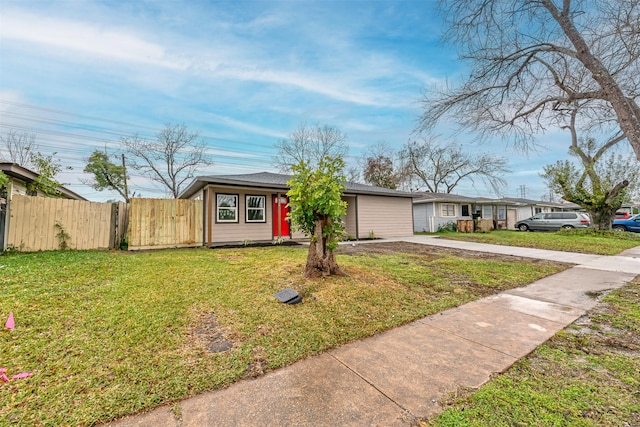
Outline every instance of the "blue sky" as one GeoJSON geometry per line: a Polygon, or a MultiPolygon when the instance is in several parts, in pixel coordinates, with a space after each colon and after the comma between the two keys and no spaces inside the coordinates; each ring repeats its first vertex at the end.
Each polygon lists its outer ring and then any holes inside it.
{"type": "MultiPolygon", "coordinates": [[[[137,134],[150,138],[167,123],[183,123],[204,138],[216,163],[198,174],[271,172],[275,146],[302,122],[332,125],[348,135],[350,163],[372,146],[383,141],[396,150],[410,139],[421,111],[419,102],[424,89],[447,81],[456,83],[465,72],[464,64],[458,61],[454,49],[440,44],[441,23],[432,0],[372,1],[358,0],[342,1],[203,1],[196,0],[116,1],[72,0],[44,1],[26,0],[20,1],[0,0],[0,134],[12,129],[34,132],[39,149],[48,155],[55,151],[64,165],[74,167],[59,177],[70,189],[94,201],[118,197],[113,193],[96,191],[82,183],[84,166],[90,153],[98,147],[117,152],[120,138],[137,134]]],[[[543,165],[566,157],[569,140],[566,133],[552,131],[538,140],[544,148],[528,155],[506,148],[503,143],[476,145],[471,134],[457,139],[470,151],[487,151],[510,158],[511,175],[502,195],[519,198],[522,184],[526,186],[526,198],[540,198],[547,192],[539,173],[543,165]]],[[[132,172],[131,186],[145,197],[165,197],[165,190],[132,172]]],[[[457,194],[493,196],[479,183],[457,187],[457,194]]],[[[438,131],[446,142],[450,129],[444,122],[438,131]]]]}

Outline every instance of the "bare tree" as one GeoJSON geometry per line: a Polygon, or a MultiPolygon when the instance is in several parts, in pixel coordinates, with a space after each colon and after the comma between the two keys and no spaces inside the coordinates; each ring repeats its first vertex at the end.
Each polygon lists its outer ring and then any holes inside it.
{"type": "Polygon", "coordinates": [[[3,146],[0,152],[0,159],[4,156],[12,162],[27,168],[31,168],[34,166],[31,161],[31,156],[38,152],[38,147],[35,141],[35,134],[24,131],[19,132],[10,128],[6,135],[0,137],[3,146]]]}
{"type": "Polygon", "coordinates": [[[156,141],[148,141],[137,136],[121,139],[122,144],[132,156],[132,167],[148,176],[152,180],[158,182],[167,188],[175,199],[181,191],[185,182],[195,177],[196,170],[200,167],[208,166],[214,163],[206,153],[206,146],[204,140],[200,139],[198,132],[189,132],[185,124],[178,124],[174,125],[167,123],[164,129],[157,133],[156,141]]]}
{"type": "Polygon", "coordinates": [[[368,184],[384,188],[397,189],[403,178],[403,172],[394,161],[396,154],[386,143],[381,142],[370,147],[361,160],[363,171],[363,175],[364,181],[368,184]]]}
{"type": "Polygon", "coordinates": [[[288,137],[277,142],[276,145],[278,152],[274,160],[274,166],[283,173],[288,173],[292,171],[292,166],[297,165],[303,161],[312,167],[316,167],[323,158],[327,157],[344,159],[348,151],[347,139],[347,135],[336,128],[326,125],[322,126],[318,124],[309,127],[306,122],[302,122],[288,137]]]}
{"type": "Polygon", "coordinates": [[[432,137],[421,142],[411,141],[405,145],[402,155],[409,170],[411,177],[417,181],[417,185],[426,189],[431,192],[441,192],[450,193],[462,182],[466,180],[473,182],[478,178],[491,187],[496,194],[507,184],[501,174],[510,172],[507,166],[507,159],[503,157],[498,157],[485,153],[479,155],[465,152],[462,146],[454,144],[441,145],[432,137]]]}
{"type": "Polygon", "coordinates": [[[631,0],[441,0],[440,4],[449,28],[444,38],[459,47],[460,57],[471,65],[471,75],[458,87],[447,87],[427,92],[424,101],[425,111],[421,118],[419,129],[430,129],[445,115],[452,116],[465,128],[479,131],[483,137],[513,137],[515,142],[527,148],[536,133],[544,132],[547,127],[566,124],[567,115],[563,107],[577,100],[593,100],[590,106],[593,124],[615,125],[621,130],[640,160],[640,109],[638,102],[640,87],[640,1],[631,0]]]}

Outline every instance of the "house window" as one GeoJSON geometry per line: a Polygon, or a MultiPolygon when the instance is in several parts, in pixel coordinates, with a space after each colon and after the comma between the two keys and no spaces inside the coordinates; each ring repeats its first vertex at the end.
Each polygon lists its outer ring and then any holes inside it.
{"type": "Polygon", "coordinates": [[[216,210],[217,214],[216,219],[217,222],[238,222],[238,195],[228,194],[216,194],[216,210]]]}
{"type": "Polygon", "coordinates": [[[266,196],[262,195],[246,195],[246,222],[266,222],[266,196]]]}
{"type": "Polygon", "coordinates": [[[455,217],[456,215],[456,208],[455,204],[441,204],[441,216],[444,217],[455,217]]]}
{"type": "Polygon", "coordinates": [[[543,213],[542,212],[542,208],[539,207],[535,207],[534,210],[535,214],[543,213]]]}
{"type": "Polygon", "coordinates": [[[492,219],[493,217],[493,206],[489,205],[484,205],[482,208],[482,218],[485,219],[492,219]]]}
{"type": "Polygon", "coordinates": [[[500,206],[499,205],[497,215],[498,213],[498,220],[506,220],[506,207],[504,206],[500,206]]]}
{"type": "Polygon", "coordinates": [[[468,205],[461,205],[461,216],[466,217],[470,216],[470,206],[468,205]]]}

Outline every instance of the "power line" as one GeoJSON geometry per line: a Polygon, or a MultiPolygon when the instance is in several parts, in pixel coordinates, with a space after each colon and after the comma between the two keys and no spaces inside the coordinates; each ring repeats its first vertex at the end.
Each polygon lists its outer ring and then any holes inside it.
{"type": "MultiPolygon", "coordinates": [[[[83,130],[100,132],[102,134],[111,134],[119,138],[126,137],[132,137],[136,135],[152,140],[161,129],[143,125],[130,123],[68,112],[62,110],[40,107],[28,104],[12,102],[4,100],[0,100],[0,104],[16,106],[24,108],[87,119],[95,121],[99,123],[107,123],[120,125],[134,129],[145,129],[154,133],[128,132],[124,132],[115,130],[111,127],[106,127],[92,126],[98,130],[88,128],[92,125],[77,123],[63,120],[42,118],[26,114],[13,112],[2,112],[3,116],[25,119],[31,121],[61,126],[68,126],[83,130]]],[[[208,135],[198,135],[205,140],[216,141],[226,143],[242,144],[244,146],[266,148],[263,144],[259,144],[252,142],[219,137],[208,135]]],[[[0,126],[10,128],[15,126],[0,123],[0,126]]],[[[45,133],[46,130],[39,130],[45,133]]]]}
{"type": "MultiPolygon", "coordinates": [[[[70,166],[84,163],[91,150],[107,148],[116,152],[122,150],[122,139],[137,137],[150,140],[155,139],[159,129],[149,126],[82,114],[0,99],[0,105],[16,107],[27,111],[0,111],[0,128],[35,134],[37,146],[56,152],[56,157],[70,166]],[[46,117],[37,113],[46,113],[55,117],[46,117]]],[[[263,170],[270,167],[270,161],[264,157],[272,158],[278,154],[275,144],[268,145],[240,140],[207,135],[199,135],[205,142],[208,150],[214,158],[214,167],[240,167],[252,170],[263,170]]],[[[155,185],[149,177],[142,173],[135,173],[131,167],[128,174],[132,180],[144,180],[152,186],[134,184],[135,190],[153,193],[166,193],[166,189],[155,185]]],[[[76,177],[80,181],[80,177],[85,174],[82,169],[62,170],[64,176],[76,177]]],[[[79,183],[63,184],[69,187],[91,188],[89,184],[79,183]]],[[[356,159],[356,156],[345,156],[345,159],[356,159]]],[[[86,194],[97,194],[97,192],[89,192],[86,194]]]]}

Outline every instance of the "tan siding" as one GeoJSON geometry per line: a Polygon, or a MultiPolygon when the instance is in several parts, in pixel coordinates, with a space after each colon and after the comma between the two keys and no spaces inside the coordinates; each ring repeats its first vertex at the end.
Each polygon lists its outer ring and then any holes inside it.
{"type": "MultiPolygon", "coordinates": [[[[25,182],[14,178],[10,178],[11,182],[11,195],[20,195],[24,196],[28,195],[28,191],[25,182]]],[[[56,195],[46,195],[41,191],[36,191],[36,197],[57,198],[66,198],[62,194],[56,195]]]]}
{"type": "Polygon", "coordinates": [[[308,239],[308,236],[307,236],[303,233],[300,231],[294,231],[292,234],[292,239],[295,240],[299,240],[308,239]]]}
{"type": "Polygon", "coordinates": [[[20,195],[27,195],[27,191],[26,186],[24,182],[13,179],[12,180],[12,184],[11,189],[12,189],[11,193],[13,194],[20,195]]]}
{"type": "Polygon", "coordinates": [[[413,235],[412,198],[359,195],[357,198],[357,202],[359,238],[367,238],[372,230],[376,237],[380,237],[384,238],[409,236],[413,235]]]}
{"type": "Polygon", "coordinates": [[[342,198],[347,202],[347,213],[343,220],[345,227],[345,231],[347,235],[355,238],[357,233],[356,208],[356,196],[346,196],[342,198]]]}
{"type": "Polygon", "coordinates": [[[224,243],[241,242],[245,240],[254,241],[268,241],[272,240],[272,192],[233,189],[212,187],[210,193],[212,198],[211,209],[211,213],[212,243],[224,243]],[[216,222],[216,194],[236,194],[239,196],[238,223],[220,223],[216,222]],[[262,195],[266,196],[265,223],[248,223],[245,221],[246,217],[246,195],[262,195]]]}

